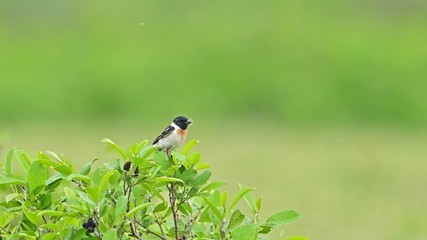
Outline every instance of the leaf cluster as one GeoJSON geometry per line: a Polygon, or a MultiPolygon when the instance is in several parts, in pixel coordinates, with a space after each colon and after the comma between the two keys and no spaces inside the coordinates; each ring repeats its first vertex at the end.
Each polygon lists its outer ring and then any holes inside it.
{"type": "Polygon", "coordinates": [[[293,210],[282,211],[262,221],[259,216],[263,198],[255,199],[252,194],[252,188],[240,184],[240,191],[230,197],[228,192],[219,190],[226,183],[209,181],[211,174],[208,164],[200,162],[201,157],[198,152],[190,152],[197,143],[194,139],[187,144],[182,152],[173,151],[170,157],[148,144],[147,140],[138,143],[125,150],[109,139],[101,140],[119,153],[120,159],[103,163],[98,167],[94,167],[97,158],[83,166],[78,172],[74,171],[71,165],[64,157],[51,152],[39,152],[35,158],[20,149],[10,149],[4,162],[0,164],[0,186],[7,186],[9,190],[0,205],[0,239],[40,239],[44,240],[65,239],[102,239],[106,240],[125,239],[232,239],[236,240],[261,239],[273,229],[292,222],[300,218],[300,214],[293,210]],[[250,209],[250,214],[245,214],[235,206],[241,201],[245,201],[250,209]],[[19,172],[11,169],[17,165],[21,168],[19,172]]]}

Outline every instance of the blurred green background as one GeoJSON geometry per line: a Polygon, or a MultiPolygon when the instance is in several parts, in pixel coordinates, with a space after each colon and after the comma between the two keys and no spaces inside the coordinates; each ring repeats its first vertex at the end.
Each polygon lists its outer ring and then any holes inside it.
{"type": "Polygon", "coordinates": [[[7,149],[18,146],[34,153],[39,150],[52,150],[67,155],[77,167],[96,157],[108,160],[117,157],[106,150],[99,140],[108,137],[125,146],[146,138],[153,139],[177,114],[192,117],[194,122],[187,137],[201,140],[198,148],[205,161],[213,165],[214,179],[228,181],[230,191],[236,191],[238,182],[257,187],[255,195],[265,195],[264,217],[280,209],[295,208],[304,215],[303,219],[285,229],[285,235],[303,234],[313,239],[425,239],[427,235],[425,224],[427,209],[425,184],[427,180],[427,13],[427,1],[404,0],[248,1],[81,1],[28,1],[2,0],[0,4],[0,151],[3,160],[7,149]]]}

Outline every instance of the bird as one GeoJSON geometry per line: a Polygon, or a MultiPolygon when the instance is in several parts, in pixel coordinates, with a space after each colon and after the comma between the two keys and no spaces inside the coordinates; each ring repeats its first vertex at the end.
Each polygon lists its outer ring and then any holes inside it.
{"type": "Polygon", "coordinates": [[[161,151],[165,151],[170,158],[171,151],[175,149],[181,145],[184,141],[187,133],[187,128],[192,122],[192,120],[183,116],[179,116],[174,118],[171,124],[163,130],[163,132],[158,136],[157,136],[153,142],[153,146],[157,147],[161,151]]]}

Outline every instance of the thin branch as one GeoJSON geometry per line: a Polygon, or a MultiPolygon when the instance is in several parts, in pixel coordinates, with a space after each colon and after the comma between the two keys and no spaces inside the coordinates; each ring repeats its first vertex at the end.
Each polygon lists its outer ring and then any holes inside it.
{"type": "Polygon", "coordinates": [[[81,181],[73,179],[72,182],[74,182],[80,189],[84,190],[85,189],[82,184],[81,181]]]}
{"type": "Polygon", "coordinates": [[[172,182],[168,187],[169,191],[169,196],[172,213],[174,222],[175,235],[175,239],[178,240],[179,240],[178,225],[178,216],[176,206],[176,201],[175,190],[176,192],[175,185],[176,187],[175,183],[172,182]]]}
{"type": "Polygon", "coordinates": [[[138,239],[138,240],[142,240],[142,237],[136,232],[135,223],[130,222],[129,224],[131,231],[132,236],[138,239]]]}
{"type": "MultiPolygon", "coordinates": [[[[127,195],[127,203],[126,212],[127,214],[129,212],[130,208],[130,195],[132,186],[129,184],[126,188],[126,182],[128,175],[126,171],[125,176],[125,178],[123,182],[123,187],[124,195],[127,195]]],[[[122,222],[119,229],[120,229],[121,232],[120,239],[123,239],[125,229],[124,228],[125,223],[127,218],[126,214],[125,214],[123,218],[122,222]]],[[[133,230],[132,228],[131,226],[131,230],[133,230]]]]}
{"type": "Polygon", "coordinates": [[[155,221],[159,227],[161,232],[162,236],[165,237],[165,235],[162,224],[161,223],[159,220],[158,216],[154,213],[153,213],[156,219],[155,220],[155,221]]]}
{"type": "Polygon", "coordinates": [[[102,239],[102,235],[100,230],[99,227],[99,223],[98,214],[95,208],[94,212],[95,226],[95,230],[97,230],[93,233],[100,239],[102,239]]]}
{"type": "Polygon", "coordinates": [[[0,230],[4,231],[6,234],[11,234],[11,232],[8,232],[4,227],[0,226],[0,230]]]}
{"type": "Polygon", "coordinates": [[[167,238],[166,237],[161,235],[157,233],[152,231],[148,228],[143,225],[142,224],[141,222],[137,221],[136,220],[136,224],[137,224],[143,228],[148,234],[152,234],[158,237],[163,240],[167,240],[167,238]]]}
{"type": "Polygon", "coordinates": [[[127,213],[128,213],[130,209],[130,201],[131,203],[130,199],[131,191],[132,186],[130,185],[128,186],[128,190],[127,199],[128,197],[127,202],[126,214],[127,213]]]}
{"type": "Polygon", "coordinates": [[[198,221],[203,211],[202,210],[204,209],[205,205],[203,205],[199,208],[198,206],[197,209],[198,209],[197,214],[196,214],[192,217],[191,215],[188,220],[188,221],[185,226],[184,230],[181,236],[181,238],[186,236],[187,230],[188,232],[188,236],[192,238],[190,239],[194,239],[194,234],[192,231],[194,224],[194,223],[198,221]]]}
{"type": "Polygon", "coordinates": [[[225,237],[226,233],[224,229],[225,223],[226,225],[226,221],[224,218],[223,221],[221,223],[220,229],[221,239],[223,240],[227,239],[225,237]]]}
{"type": "MultiPolygon", "coordinates": [[[[164,231],[163,226],[159,220],[159,218],[155,212],[153,212],[154,218],[155,216],[155,221],[159,227],[159,228],[164,239],[166,239],[164,231]]],[[[151,203],[151,195],[148,194],[147,197],[147,202],[151,203]]]]}

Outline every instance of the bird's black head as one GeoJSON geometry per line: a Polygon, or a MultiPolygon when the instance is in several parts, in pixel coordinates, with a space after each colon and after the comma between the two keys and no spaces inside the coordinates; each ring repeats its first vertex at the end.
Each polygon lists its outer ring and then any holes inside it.
{"type": "Polygon", "coordinates": [[[183,116],[179,116],[177,117],[173,120],[173,124],[174,123],[181,128],[181,129],[186,130],[188,126],[192,123],[191,119],[189,119],[183,116]]]}

